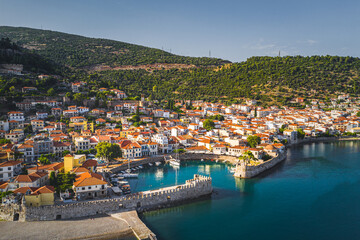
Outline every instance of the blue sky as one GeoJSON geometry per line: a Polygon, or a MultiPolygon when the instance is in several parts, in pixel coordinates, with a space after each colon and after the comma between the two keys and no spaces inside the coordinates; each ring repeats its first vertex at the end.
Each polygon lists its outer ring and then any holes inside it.
{"type": "Polygon", "coordinates": [[[171,51],[176,54],[188,56],[208,56],[211,49],[211,56],[230,60],[236,62],[245,60],[252,56],[276,56],[280,50],[282,55],[321,55],[360,56],[360,0],[354,0],[295,0],[236,0],[224,0],[220,1],[206,0],[181,1],[161,0],[15,0],[0,0],[0,25],[40,28],[87,36],[112,39],[171,51]]]}

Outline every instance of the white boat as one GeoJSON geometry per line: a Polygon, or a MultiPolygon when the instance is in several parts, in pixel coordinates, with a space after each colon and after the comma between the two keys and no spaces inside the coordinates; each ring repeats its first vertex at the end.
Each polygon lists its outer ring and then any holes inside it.
{"type": "Polygon", "coordinates": [[[123,174],[119,174],[119,177],[130,178],[138,178],[138,174],[134,173],[132,173],[130,172],[134,169],[130,169],[130,160],[129,158],[128,165],[128,169],[123,172],[123,174]]]}
{"type": "Polygon", "coordinates": [[[169,164],[174,167],[180,167],[181,161],[178,159],[174,158],[170,156],[169,164]]]}
{"type": "Polygon", "coordinates": [[[153,166],[153,164],[152,163],[148,163],[149,166],[153,166]]]}
{"type": "Polygon", "coordinates": [[[118,185],[120,186],[124,185],[128,185],[130,183],[127,181],[118,181],[118,185]]]}
{"type": "Polygon", "coordinates": [[[143,166],[141,165],[137,167],[140,169],[143,169],[143,166]]]}
{"type": "Polygon", "coordinates": [[[205,161],[203,160],[205,159],[201,159],[201,162],[205,161]]]}
{"type": "Polygon", "coordinates": [[[138,178],[138,174],[134,173],[123,173],[125,174],[120,174],[119,177],[128,178],[138,178]]]}
{"type": "Polygon", "coordinates": [[[171,159],[173,160],[169,160],[169,164],[174,167],[180,167],[180,161],[175,159],[171,159]]]}
{"type": "Polygon", "coordinates": [[[174,159],[171,155],[170,157],[169,164],[174,167],[180,167],[180,163],[181,163],[179,156],[179,154],[177,150],[177,145],[176,148],[176,152],[175,157],[174,159]]]}
{"type": "Polygon", "coordinates": [[[161,165],[161,162],[155,162],[156,167],[157,166],[161,165]]]}
{"type": "Polygon", "coordinates": [[[236,167],[231,167],[229,171],[231,172],[229,173],[235,173],[236,167]]]}

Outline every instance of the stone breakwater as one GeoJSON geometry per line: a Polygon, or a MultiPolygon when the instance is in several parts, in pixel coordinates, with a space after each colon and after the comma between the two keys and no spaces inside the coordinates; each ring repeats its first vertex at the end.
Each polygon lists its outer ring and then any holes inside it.
{"type": "Polygon", "coordinates": [[[10,221],[17,219],[20,221],[40,221],[53,220],[68,219],[93,216],[99,214],[103,214],[133,210],[141,212],[168,207],[187,201],[209,195],[212,193],[212,180],[210,177],[195,175],[193,179],[187,180],[185,184],[155,190],[147,191],[116,198],[92,201],[86,201],[59,205],[35,207],[26,207],[23,205],[17,205],[17,204],[1,206],[0,209],[0,218],[10,221]]]}
{"type": "Polygon", "coordinates": [[[250,178],[254,177],[267,170],[273,167],[282,161],[285,160],[286,156],[286,152],[280,154],[275,157],[256,166],[248,165],[246,163],[242,162],[236,165],[236,167],[234,175],[235,177],[244,178],[250,178]]]}

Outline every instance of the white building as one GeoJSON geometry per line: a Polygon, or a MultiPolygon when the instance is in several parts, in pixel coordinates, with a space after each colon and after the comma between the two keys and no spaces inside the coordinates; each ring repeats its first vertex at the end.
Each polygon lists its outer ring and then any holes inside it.
{"type": "Polygon", "coordinates": [[[7,181],[13,177],[17,175],[21,172],[21,161],[9,161],[1,163],[0,164],[0,181],[7,181]]]}
{"type": "Polygon", "coordinates": [[[11,111],[12,112],[8,112],[8,120],[11,121],[13,120],[21,122],[25,121],[24,113],[23,112],[11,111]]]}

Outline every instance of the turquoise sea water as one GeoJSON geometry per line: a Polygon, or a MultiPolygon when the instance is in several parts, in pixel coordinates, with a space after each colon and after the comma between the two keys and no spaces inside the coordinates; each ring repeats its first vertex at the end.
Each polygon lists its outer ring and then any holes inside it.
{"type": "Polygon", "coordinates": [[[140,191],[184,183],[186,179],[192,178],[195,173],[210,175],[213,179],[214,192],[211,198],[176,207],[143,214],[141,218],[160,240],[193,239],[244,239],[248,240],[261,239],[360,239],[360,142],[338,142],[334,143],[322,143],[299,146],[289,149],[287,159],[282,163],[264,174],[252,179],[235,179],[228,171],[229,166],[220,163],[204,162],[189,162],[182,164],[180,171],[175,171],[171,166],[152,167],[141,172],[138,179],[130,182],[132,190],[140,191]]]}

